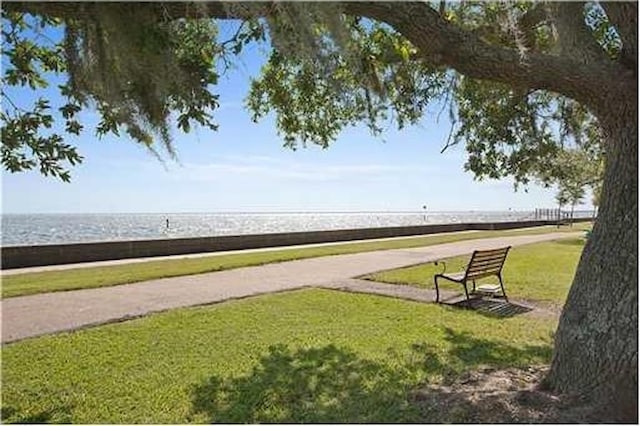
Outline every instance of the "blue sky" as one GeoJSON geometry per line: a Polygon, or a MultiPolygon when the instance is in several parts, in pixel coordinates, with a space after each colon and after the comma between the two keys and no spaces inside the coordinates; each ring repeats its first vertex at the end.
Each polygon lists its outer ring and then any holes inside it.
{"type": "MultiPolygon", "coordinates": [[[[72,170],[72,183],[65,183],[30,172],[14,174],[2,172],[2,209],[3,213],[162,212],[296,211],[420,211],[425,204],[430,211],[496,210],[531,210],[535,207],[554,207],[554,190],[530,185],[528,192],[514,192],[512,180],[474,182],[472,174],[463,170],[466,154],[460,145],[439,154],[451,126],[445,113],[437,121],[438,109],[435,105],[418,126],[398,131],[392,128],[379,137],[373,137],[364,126],[345,130],[328,150],[314,147],[292,151],[282,147],[272,116],[254,124],[242,106],[251,78],[259,72],[263,57],[259,49],[253,48],[244,52],[236,70],[222,78],[217,90],[222,105],[215,115],[220,127],[216,133],[199,127],[186,135],[175,129],[174,138],[179,162],[167,160],[164,164],[126,137],[105,137],[97,140],[91,129],[70,140],[85,158],[84,162],[72,170]]],[[[86,111],[82,117],[89,130],[96,121],[95,114],[86,111]]],[[[19,91],[11,94],[26,102],[29,98],[19,91]]],[[[220,38],[227,36],[233,29],[223,27],[220,38]]],[[[54,91],[46,90],[43,96],[57,97],[54,91]]]]}

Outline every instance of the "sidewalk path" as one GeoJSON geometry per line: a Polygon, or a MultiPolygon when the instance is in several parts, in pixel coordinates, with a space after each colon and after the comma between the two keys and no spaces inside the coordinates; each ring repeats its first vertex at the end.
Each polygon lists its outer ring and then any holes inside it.
{"type": "Polygon", "coordinates": [[[416,248],[400,249],[321,257],[196,275],[162,279],[103,288],[48,293],[3,299],[0,303],[2,323],[2,342],[10,342],[41,335],[65,331],[137,317],[151,313],[175,308],[207,304],[268,293],[308,287],[325,287],[336,288],[336,284],[347,279],[378,271],[406,266],[469,253],[476,249],[490,249],[509,245],[513,246],[578,236],[582,233],[556,233],[473,240],[416,248]]]}

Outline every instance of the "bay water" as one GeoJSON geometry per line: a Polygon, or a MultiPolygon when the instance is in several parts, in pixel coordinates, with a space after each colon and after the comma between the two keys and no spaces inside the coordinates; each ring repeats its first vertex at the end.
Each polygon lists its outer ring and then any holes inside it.
{"type": "MultiPolygon", "coordinates": [[[[308,231],[438,224],[532,220],[536,217],[532,211],[508,211],[418,212],[319,212],[257,213],[147,213],[93,214],[2,214],[1,241],[2,246],[57,244],[84,242],[179,238],[308,231]]],[[[576,217],[588,217],[592,212],[577,212],[576,217]]]]}

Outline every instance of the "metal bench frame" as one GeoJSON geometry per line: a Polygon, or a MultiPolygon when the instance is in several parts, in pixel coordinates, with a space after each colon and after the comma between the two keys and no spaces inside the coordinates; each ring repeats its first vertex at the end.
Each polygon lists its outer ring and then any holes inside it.
{"type": "Polygon", "coordinates": [[[504,289],[503,281],[501,273],[508,253],[511,246],[492,250],[478,250],[474,251],[464,273],[449,274],[441,273],[434,275],[434,282],[436,290],[436,303],[439,303],[439,295],[438,278],[442,278],[454,282],[464,285],[466,299],[470,300],[467,284],[470,280],[473,285],[472,293],[476,293],[476,280],[490,276],[497,276],[499,281],[502,293],[502,297],[508,302],[508,298],[504,289]]]}

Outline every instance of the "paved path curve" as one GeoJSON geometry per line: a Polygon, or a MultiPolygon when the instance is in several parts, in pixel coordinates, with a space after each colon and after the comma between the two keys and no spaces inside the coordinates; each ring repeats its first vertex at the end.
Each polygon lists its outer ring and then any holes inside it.
{"type": "Polygon", "coordinates": [[[226,300],[307,287],[335,287],[335,283],[350,278],[382,270],[406,266],[469,253],[476,249],[490,249],[510,245],[514,246],[577,236],[581,233],[555,233],[549,234],[518,236],[464,241],[417,248],[398,249],[322,257],[195,275],[162,279],[103,288],[48,293],[3,299],[0,303],[2,323],[2,342],[10,342],[51,333],[66,331],[126,319],[175,308],[215,303],[226,300]]]}

